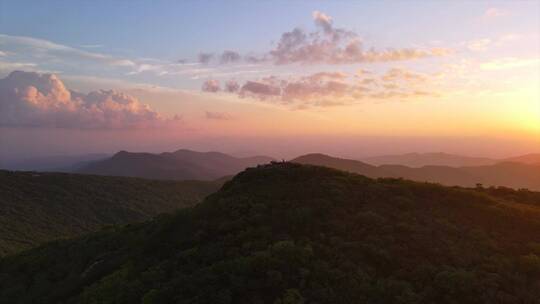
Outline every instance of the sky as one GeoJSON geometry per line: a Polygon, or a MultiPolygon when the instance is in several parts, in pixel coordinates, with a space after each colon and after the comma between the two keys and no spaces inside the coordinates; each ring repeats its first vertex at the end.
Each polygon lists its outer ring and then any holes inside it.
{"type": "Polygon", "coordinates": [[[540,151],[540,1],[132,1],[0,1],[0,159],[5,160],[50,155],[64,155],[101,152],[110,153],[120,150],[160,152],[179,149],[218,150],[236,155],[265,154],[287,158],[314,151],[356,158],[378,154],[442,151],[470,155],[501,157],[540,151]]]}

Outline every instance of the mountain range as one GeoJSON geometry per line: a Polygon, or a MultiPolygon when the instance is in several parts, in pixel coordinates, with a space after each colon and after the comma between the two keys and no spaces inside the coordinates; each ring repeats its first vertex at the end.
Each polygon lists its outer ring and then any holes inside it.
{"type": "MultiPolygon", "coordinates": [[[[459,188],[387,178],[375,180],[359,175],[322,167],[282,162],[246,169],[198,205],[181,209],[174,214],[162,215],[147,222],[109,229],[70,240],[57,241],[0,260],[0,303],[164,303],[227,303],[252,304],[319,303],[323,304],[360,303],[438,303],[442,304],[511,303],[538,303],[540,272],[540,193],[500,188],[459,188]]],[[[113,185],[124,180],[93,176],[113,185]]],[[[130,196],[145,195],[131,186],[134,191],[130,196]]]]}
{"type": "Polygon", "coordinates": [[[52,172],[72,172],[82,167],[88,163],[110,157],[110,154],[98,153],[92,153],[94,154],[71,155],[58,155],[42,157],[29,158],[13,161],[12,162],[0,161],[0,168],[7,170],[29,171],[52,172]]]}
{"type": "Polygon", "coordinates": [[[172,152],[166,152],[158,154],[146,153],[136,153],[121,151],[109,158],[91,163],[90,163],[75,171],[79,173],[103,175],[141,177],[153,179],[174,180],[212,180],[236,174],[246,168],[270,162],[272,158],[264,156],[259,156],[240,158],[235,157],[219,152],[199,152],[183,149],[172,152]]]}
{"type": "MultiPolygon", "coordinates": [[[[503,159],[469,157],[444,153],[411,153],[409,154],[380,156],[360,160],[337,158],[322,154],[309,154],[294,158],[292,162],[320,165],[362,174],[372,178],[389,177],[409,179],[419,181],[435,182],[452,186],[456,185],[470,187],[480,184],[488,186],[505,186],[515,188],[527,188],[540,191],[540,154],[531,154],[503,159]]],[[[174,152],[154,153],[140,153],[121,151],[112,156],[76,163],[59,171],[99,175],[136,177],[165,180],[212,180],[229,177],[247,168],[271,162],[273,158],[265,156],[237,157],[218,152],[199,152],[185,149],[181,149],[174,152]]],[[[62,158],[53,158],[58,165],[62,158]]],[[[98,157],[94,155],[85,158],[98,157]]]]}
{"type": "Polygon", "coordinates": [[[377,156],[360,159],[362,161],[372,165],[401,165],[411,167],[436,166],[462,167],[494,165],[494,164],[506,162],[516,162],[528,164],[540,164],[540,153],[533,153],[514,157],[499,159],[480,157],[473,157],[440,152],[436,153],[413,153],[377,156]]]}
{"type": "Polygon", "coordinates": [[[290,160],[296,163],[324,166],[356,173],[375,178],[387,177],[400,178],[424,182],[433,182],[451,186],[458,186],[473,187],[478,184],[489,186],[503,186],[515,188],[525,188],[533,190],[540,190],[540,164],[529,164],[514,162],[506,162],[496,163],[492,165],[462,167],[438,166],[424,166],[419,168],[415,168],[399,165],[385,165],[375,166],[356,160],[337,158],[322,154],[309,154],[290,160]]]}

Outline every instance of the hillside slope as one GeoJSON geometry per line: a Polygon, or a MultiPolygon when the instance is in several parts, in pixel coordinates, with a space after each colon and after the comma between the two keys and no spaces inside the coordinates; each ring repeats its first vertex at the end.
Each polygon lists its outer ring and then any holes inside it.
{"type": "Polygon", "coordinates": [[[474,157],[452,154],[441,152],[437,152],[433,153],[411,153],[391,155],[384,155],[364,158],[360,161],[376,166],[385,165],[398,165],[417,168],[428,166],[466,167],[485,166],[508,162],[527,164],[540,164],[540,153],[533,153],[512,157],[500,159],[481,157],[474,157]]]}
{"type": "Polygon", "coordinates": [[[357,160],[343,159],[321,154],[308,154],[292,160],[290,162],[323,166],[360,174],[373,178],[384,177],[402,178],[416,181],[427,182],[432,182],[450,186],[457,186],[472,187],[478,184],[482,184],[486,186],[502,186],[516,188],[523,188],[540,191],[540,165],[534,165],[512,162],[504,162],[491,165],[466,167],[434,166],[426,166],[415,168],[399,165],[389,165],[373,166],[357,160]]]}
{"type": "Polygon", "coordinates": [[[273,158],[262,156],[239,158],[217,152],[199,152],[181,149],[174,152],[167,152],[158,154],[146,153],[135,153],[123,151],[117,153],[110,158],[104,160],[91,163],[78,170],[77,173],[92,174],[114,176],[126,176],[156,179],[175,180],[188,180],[192,179],[201,180],[213,180],[226,176],[235,174],[249,167],[270,162],[273,158]]]}
{"type": "Polygon", "coordinates": [[[518,162],[528,164],[540,164],[540,153],[532,153],[528,154],[504,159],[505,162],[518,162]]]}
{"type": "Polygon", "coordinates": [[[110,157],[110,155],[97,153],[92,154],[72,155],[60,155],[25,159],[12,162],[8,162],[0,160],[0,168],[6,170],[29,171],[52,172],[73,172],[86,164],[92,162],[110,157]]]}
{"type": "Polygon", "coordinates": [[[52,243],[39,248],[0,260],[0,303],[301,303],[537,303],[540,296],[540,212],[533,193],[526,204],[504,199],[522,197],[507,189],[493,196],[487,192],[391,179],[376,180],[327,168],[287,163],[279,163],[246,170],[195,207],[183,209],[174,215],[162,216],[150,222],[90,235],[79,239],[52,243]]]}
{"type": "Polygon", "coordinates": [[[483,157],[471,157],[438,152],[440,153],[412,153],[393,155],[388,155],[376,156],[362,159],[362,161],[372,165],[400,165],[410,167],[437,166],[444,166],[455,167],[472,166],[491,165],[497,163],[497,160],[483,157]]]}
{"type": "Polygon", "coordinates": [[[202,200],[205,196],[218,189],[222,182],[187,181],[183,182],[145,180],[134,178],[91,176],[72,174],[0,171],[0,256],[26,249],[41,243],[58,238],[70,237],[98,229],[105,225],[122,224],[146,220],[157,214],[192,205],[202,200]]]}

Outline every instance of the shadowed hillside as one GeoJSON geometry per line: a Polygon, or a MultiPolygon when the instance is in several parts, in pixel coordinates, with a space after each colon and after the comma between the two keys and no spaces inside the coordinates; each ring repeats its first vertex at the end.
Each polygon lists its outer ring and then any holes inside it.
{"type": "Polygon", "coordinates": [[[71,155],[64,156],[60,155],[27,159],[15,161],[14,163],[0,160],[0,168],[7,170],[30,171],[67,172],[72,172],[77,170],[88,163],[103,159],[110,157],[110,155],[104,154],[84,154],[82,155],[71,155]]]}
{"type": "Polygon", "coordinates": [[[99,229],[105,225],[122,224],[146,220],[160,213],[192,205],[200,201],[208,194],[218,189],[222,182],[186,181],[182,182],[145,180],[136,178],[94,176],[71,174],[0,171],[0,255],[16,252],[53,239],[71,237],[99,229]]]}
{"type": "Polygon", "coordinates": [[[534,193],[527,195],[506,188],[492,195],[490,191],[456,188],[392,179],[373,179],[327,168],[288,163],[276,163],[244,171],[196,207],[183,209],[174,215],[165,215],[146,223],[98,233],[74,240],[57,242],[0,261],[0,303],[302,303],[535,303],[540,296],[540,213],[534,193]],[[522,197],[529,197],[527,204],[514,201],[522,197]]]}
{"type": "Polygon", "coordinates": [[[478,184],[482,184],[486,186],[502,186],[516,188],[525,188],[533,190],[540,190],[540,164],[533,165],[515,162],[503,162],[485,166],[460,167],[440,166],[424,166],[419,168],[415,168],[399,165],[388,165],[374,166],[355,160],[337,158],[322,154],[309,154],[290,160],[293,162],[305,164],[318,165],[361,174],[372,178],[385,177],[401,178],[425,182],[432,182],[450,186],[459,186],[472,187],[478,184]]]}
{"type": "Polygon", "coordinates": [[[178,180],[187,180],[191,179],[202,180],[213,180],[226,176],[235,174],[249,167],[270,162],[272,158],[261,156],[238,158],[217,152],[198,152],[187,150],[179,150],[174,152],[167,152],[159,154],[143,153],[132,153],[124,151],[119,152],[110,158],[89,164],[77,171],[78,173],[93,174],[115,176],[127,176],[148,178],[155,179],[178,180]]]}

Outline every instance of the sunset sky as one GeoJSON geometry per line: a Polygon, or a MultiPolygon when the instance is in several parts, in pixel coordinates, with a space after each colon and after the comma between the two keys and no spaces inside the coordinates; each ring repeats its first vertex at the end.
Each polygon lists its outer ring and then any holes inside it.
{"type": "Polygon", "coordinates": [[[240,155],[257,153],[280,157],[315,151],[351,157],[394,153],[439,151],[497,157],[540,151],[540,2],[536,1],[264,1],[251,2],[245,1],[0,1],[0,157],[12,159],[27,157],[101,152],[112,153],[120,149],[153,152],[185,148],[222,151],[240,155]]]}

